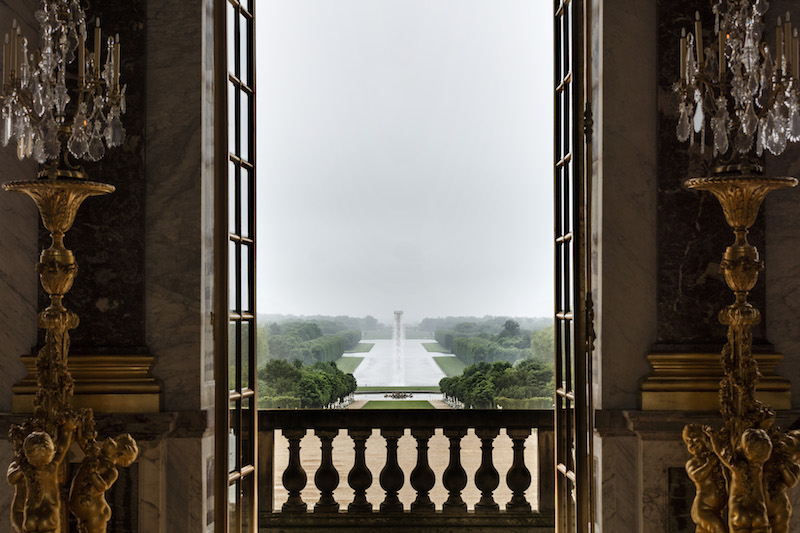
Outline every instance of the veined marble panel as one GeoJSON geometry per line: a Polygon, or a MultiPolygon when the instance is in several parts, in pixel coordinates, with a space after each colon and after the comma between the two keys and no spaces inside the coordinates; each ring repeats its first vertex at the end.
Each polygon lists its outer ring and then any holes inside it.
{"type": "MultiPolygon", "coordinates": [[[[215,175],[214,158],[215,154],[214,107],[214,0],[205,0],[204,5],[202,50],[203,54],[202,117],[203,117],[202,136],[202,270],[201,278],[202,292],[201,316],[210,317],[214,309],[214,285],[215,175]]],[[[202,363],[201,375],[202,391],[201,408],[214,407],[214,332],[211,320],[202,320],[202,363]]]]}
{"type": "Polygon", "coordinates": [[[600,119],[599,125],[601,141],[598,184],[602,201],[599,234],[595,243],[600,265],[597,310],[601,318],[597,327],[602,364],[601,403],[603,409],[634,408],[637,402],[638,379],[650,370],[643,356],[655,340],[656,328],[656,193],[656,106],[655,89],[656,77],[655,6],[647,2],[611,2],[602,5],[602,29],[601,44],[602,56],[597,75],[602,76],[600,119]],[[626,368],[624,373],[608,371],[617,368],[626,368]]]}
{"type": "MultiPolygon", "coordinates": [[[[797,214],[800,209],[800,188],[771,192],[765,203],[767,230],[766,228],[765,270],[763,274],[767,280],[767,333],[777,352],[782,353],[784,358],[777,368],[777,373],[793,381],[792,394],[792,407],[800,407],[800,382],[796,379],[800,374],[800,257],[797,253],[800,242],[800,229],[797,214]]],[[[800,177],[800,146],[791,146],[781,157],[769,160],[767,168],[769,175],[800,177]]]]}
{"type": "MultiPolygon", "coordinates": [[[[767,281],[767,337],[775,346],[777,352],[784,354],[784,358],[776,372],[793,380],[792,395],[792,408],[800,407],[800,382],[797,378],[800,374],[800,290],[800,255],[796,252],[800,246],[800,229],[797,214],[800,209],[800,188],[772,192],[765,201],[766,225],[765,270],[763,274],[767,281]]],[[[766,175],[771,176],[792,176],[800,179],[800,145],[791,143],[780,157],[768,157],[766,161],[766,175]]],[[[766,19],[768,31],[766,38],[770,43],[770,33],[776,18],[790,10],[795,14],[798,10],[795,0],[776,0],[771,3],[766,19]]],[[[796,514],[800,512],[795,505],[796,514]]]]}
{"type": "Polygon", "coordinates": [[[635,435],[611,436],[595,439],[595,452],[597,456],[600,488],[598,496],[598,511],[600,531],[619,533],[638,533],[641,513],[635,502],[639,502],[639,477],[637,472],[639,455],[639,442],[635,435]]]}
{"type": "MultiPolygon", "coordinates": [[[[0,191],[0,284],[0,359],[3,371],[0,375],[0,412],[11,412],[11,386],[26,375],[19,356],[29,354],[36,343],[38,302],[37,295],[39,284],[35,268],[38,258],[37,234],[40,224],[38,211],[33,201],[25,195],[0,191]]],[[[37,26],[33,14],[39,3],[33,0],[0,0],[0,37],[11,30],[12,19],[16,19],[30,43],[38,43],[37,26]]],[[[15,146],[0,147],[0,182],[34,179],[37,171],[36,163],[28,159],[21,162],[17,159],[15,146]]]]}
{"type": "Polygon", "coordinates": [[[641,517],[642,531],[668,531],[669,523],[669,482],[668,469],[672,467],[683,467],[689,457],[682,439],[678,434],[676,440],[647,440],[643,438],[640,443],[641,451],[641,491],[642,513],[641,517]]]}
{"type": "Polygon", "coordinates": [[[197,409],[200,405],[201,378],[204,323],[211,320],[203,315],[203,228],[202,224],[203,138],[203,81],[202,26],[204,5],[171,0],[166,2],[149,2],[147,13],[147,136],[146,195],[147,210],[146,233],[146,341],[157,360],[152,372],[164,382],[164,405],[167,410],[197,409]]]}
{"type": "Polygon", "coordinates": [[[210,441],[213,447],[213,437],[203,439],[199,438],[185,439],[172,439],[167,443],[166,475],[166,495],[165,500],[167,512],[166,523],[166,531],[171,532],[175,531],[200,532],[206,530],[206,486],[205,482],[206,470],[206,454],[205,449],[210,445],[204,445],[204,441],[210,441]]]}

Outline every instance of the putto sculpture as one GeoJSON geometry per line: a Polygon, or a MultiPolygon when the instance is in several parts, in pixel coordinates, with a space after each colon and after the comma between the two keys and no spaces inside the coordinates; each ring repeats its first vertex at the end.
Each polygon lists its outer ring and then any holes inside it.
{"type": "Polygon", "coordinates": [[[51,245],[42,252],[36,270],[51,304],[38,315],[38,326],[46,331],[44,345],[36,356],[37,390],[33,403],[33,416],[8,431],[15,455],[6,473],[13,492],[11,526],[18,533],[55,533],[61,531],[67,504],[78,520],[80,533],[104,533],[112,513],[104,497],[118,477],[117,466],[130,466],[139,454],[135,440],[127,434],[98,443],[91,409],[74,410],[72,403],[74,384],[67,366],[70,343],[69,331],[79,325],[78,315],[64,307],[63,301],[77,274],[77,264],[71,251],[64,246],[64,235],[72,227],[78,208],[87,197],[112,193],[114,186],[86,180],[87,174],[74,160],[98,161],[105,155],[105,147],[119,146],[125,138],[120,116],[125,110],[125,87],[120,85],[120,38],[108,38],[103,44],[99,18],[94,25],[94,51],[87,50],[87,27],[85,10],[78,0],[43,0],[36,17],[40,25],[40,50],[32,54],[16,23],[4,43],[0,100],[0,144],[5,146],[15,139],[18,158],[31,157],[46,166],[35,180],[4,183],[4,190],[28,194],[37,205],[45,228],[50,232],[51,245]],[[62,501],[62,485],[66,484],[66,454],[74,441],[86,455],[74,479],[68,502],[62,501]],[[77,82],[76,88],[68,89],[68,83],[77,82]],[[66,74],[74,63],[76,72],[66,74]]]}
{"type": "Polygon", "coordinates": [[[761,375],[752,352],[752,327],[761,321],[760,312],[747,301],[748,292],[753,288],[764,265],[756,248],[746,240],[765,195],[774,190],[797,186],[795,177],[763,177],[765,152],[780,156],[789,142],[800,142],[800,110],[798,84],[800,77],[800,41],[787,13],[785,23],[778,19],[774,48],[762,41],[766,30],[762,19],[768,8],[767,0],[720,0],[713,2],[714,25],[713,40],[703,30],[700,14],[695,15],[694,33],[683,31],[680,41],[680,79],[674,86],[679,97],[677,139],[690,142],[692,159],[706,175],[685,181],[686,188],[711,192],[721,204],[728,225],[732,227],[736,240],[726,249],[719,267],[736,300],[719,312],[719,321],[727,327],[727,340],[720,357],[724,377],[718,389],[723,426],[717,429],[690,424],[684,428],[683,437],[691,456],[685,467],[698,490],[691,513],[698,533],[788,533],[791,511],[787,490],[796,485],[800,474],[800,440],[795,432],[784,433],[775,423],[775,413],[756,398],[756,389],[761,375]]]}

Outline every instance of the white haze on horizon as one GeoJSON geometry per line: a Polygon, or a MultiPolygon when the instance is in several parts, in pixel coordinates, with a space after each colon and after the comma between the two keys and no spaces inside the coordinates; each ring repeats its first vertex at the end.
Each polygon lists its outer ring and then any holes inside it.
{"type": "Polygon", "coordinates": [[[257,8],[257,128],[258,208],[257,311],[265,313],[371,316],[390,324],[393,310],[401,308],[408,323],[427,317],[463,316],[553,316],[552,128],[552,3],[532,0],[259,0],[257,8]]]}

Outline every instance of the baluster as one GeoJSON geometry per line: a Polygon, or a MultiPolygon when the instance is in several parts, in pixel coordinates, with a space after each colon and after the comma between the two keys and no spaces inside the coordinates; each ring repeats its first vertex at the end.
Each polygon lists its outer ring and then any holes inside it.
{"type": "Polygon", "coordinates": [[[333,464],[332,455],[332,439],[338,435],[338,429],[316,429],[315,433],[320,438],[322,454],[320,465],[315,474],[314,480],[317,487],[320,491],[320,498],[314,507],[314,512],[338,512],[339,504],[334,500],[333,493],[339,482],[339,476],[333,464]]]}
{"type": "Polygon", "coordinates": [[[282,511],[289,513],[303,513],[307,511],[307,505],[302,499],[300,493],[306,485],[307,477],[305,472],[302,467],[300,460],[300,441],[305,435],[306,431],[303,427],[298,429],[283,429],[282,433],[289,440],[289,459],[287,467],[282,476],[283,485],[287,490],[289,494],[287,501],[282,505],[282,511]]]}
{"type": "Polygon", "coordinates": [[[506,510],[510,512],[531,512],[531,505],[527,500],[525,496],[525,491],[530,487],[531,481],[531,474],[525,464],[524,458],[525,440],[531,433],[530,428],[507,428],[507,434],[512,439],[513,445],[513,462],[506,476],[506,481],[508,486],[512,491],[512,497],[506,506],[506,510]]]}
{"type": "Polygon", "coordinates": [[[442,477],[444,487],[448,490],[449,495],[447,500],[443,503],[443,512],[450,514],[464,514],[467,510],[467,506],[460,495],[467,483],[467,475],[461,464],[460,452],[461,450],[461,439],[465,436],[467,432],[465,428],[444,428],[444,434],[449,440],[449,450],[450,454],[449,463],[442,477]]]}
{"type": "Polygon", "coordinates": [[[355,493],[354,500],[348,506],[348,512],[354,513],[363,512],[367,513],[371,512],[373,507],[366,497],[366,491],[372,484],[373,477],[366,463],[365,455],[366,441],[371,434],[371,429],[349,429],[348,433],[354,442],[355,458],[354,465],[348,475],[348,483],[355,493]]]}
{"type": "Polygon", "coordinates": [[[381,471],[379,477],[380,484],[386,493],[385,499],[380,505],[380,512],[403,512],[403,506],[398,497],[398,492],[402,487],[404,483],[404,477],[403,472],[398,463],[397,456],[398,439],[403,435],[403,429],[394,429],[381,429],[381,434],[386,440],[387,457],[385,466],[381,471]]]}
{"type": "Polygon", "coordinates": [[[432,512],[436,509],[434,503],[430,500],[429,493],[435,484],[435,474],[429,465],[428,456],[428,442],[434,432],[433,428],[411,428],[411,435],[417,440],[417,463],[410,476],[410,481],[412,486],[417,492],[417,496],[415,500],[411,505],[411,512],[432,512]]]}
{"type": "Polygon", "coordinates": [[[499,505],[493,500],[493,491],[499,486],[499,475],[493,464],[493,440],[499,433],[499,428],[476,428],[476,434],[481,440],[481,445],[482,457],[481,464],[475,474],[475,482],[476,486],[481,492],[481,497],[479,501],[475,506],[476,512],[495,512],[499,510],[499,505]]]}

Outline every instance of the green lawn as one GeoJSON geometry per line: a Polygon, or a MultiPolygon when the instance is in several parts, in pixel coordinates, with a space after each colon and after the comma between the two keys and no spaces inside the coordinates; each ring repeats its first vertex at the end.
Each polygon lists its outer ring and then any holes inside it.
{"type": "Polygon", "coordinates": [[[414,400],[397,400],[381,401],[369,400],[361,409],[435,409],[428,401],[414,400]]]}
{"type": "Polygon", "coordinates": [[[460,376],[467,365],[456,357],[448,357],[442,356],[440,357],[433,357],[434,360],[445,374],[448,377],[460,376]]]}
{"type": "Polygon", "coordinates": [[[336,362],[337,368],[343,372],[347,374],[352,374],[364,359],[363,357],[340,357],[336,362]]]}
{"type": "Polygon", "coordinates": [[[356,347],[351,350],[345,351],[345,353],[366,353],[370,351],[374,345],[374,343],[359,343],[356,347]]]}
{"type": "Polygon", "coordinates": [[[432,343],[422,343],[422,345],[428,352],[441,353],[450,353],[450,351],[443,347],[437,342],[432,343]]]}
{"type": "Polygon", "coordinates": [[[440,392],[440,388],[437,386],[359,386],[356,391],[361,393],[374,392],[431,392],[436,393],[440,392]]]}

